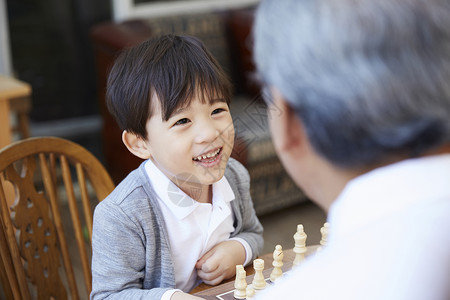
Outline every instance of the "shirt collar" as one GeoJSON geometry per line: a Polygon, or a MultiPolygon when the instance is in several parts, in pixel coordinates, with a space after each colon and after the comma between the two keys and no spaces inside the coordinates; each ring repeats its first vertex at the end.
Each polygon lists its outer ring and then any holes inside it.
{"type": "Polygon", "coordinates": [[[389,215],[396,213],[412,206],[419,205],[442,199],[444,197],[450,198],[450,188],[448,188],[448,178],[450,178],[450,154],[432,156],[406,160],[373,170],[350,181],[330,208],[328,220],[331,224],[330,237],[339,239],[357,229],[389,215]]]}
{"type": "MultiPolygon", "coordinates": [[[[176,185],[149,159],[145,164],[145,169],[148,177],[160,201],[162,201],[178,219],[183,219],[192,213],[198,206],[203,204],[196,201],[185,193],[176,185]]],[[[221,179],[212,185],[212,192],[213,196],[212,201],[212,206],[221,201],[225,202],[229,202],[235,199],[235,195],[228,181],[224,175],[221,179]]]]}

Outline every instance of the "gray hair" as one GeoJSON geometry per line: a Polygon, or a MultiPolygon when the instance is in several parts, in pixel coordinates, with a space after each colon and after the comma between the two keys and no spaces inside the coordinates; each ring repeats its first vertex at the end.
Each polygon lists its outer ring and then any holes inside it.
{"type": "Polygon", "coordinates": [[[258,71],[266,85],[277,87],[294,110],[304,126],[311,143],[316,151],[335,165],[352,168],[379,163],[394,155],[404,155],[414,157],[450,141],[450,5],[448,0],[267,0],[263,0],[257,12],[254,33],[255,44],[254,52],[258,71]]]}

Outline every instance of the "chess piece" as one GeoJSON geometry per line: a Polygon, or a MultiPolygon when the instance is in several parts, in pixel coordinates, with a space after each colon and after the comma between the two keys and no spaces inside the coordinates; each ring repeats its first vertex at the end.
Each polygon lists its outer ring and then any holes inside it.
{"type": "Polygon", "coordinates": [[[234,294],[234,298],[239,299],[245,299],[246,297],[247,282],[246,281],[246,272],[242,265],[236,265],[236,277],[234,287],[235,287],[234,294]]]}
{"type": "Polygon", "coordinates": [[[300,264],[301,261],[304,260],[305,254],[307,250],[306,247],[306,242],[307,236],[305,232],[304,233],[304,229],[303,225],[299,224],[298,226],[297,224],[297,231],[294,235],[293,237],[295,242],[295,246],[293,249],[294,254],[295,252],[295,257],[293,263],[294,267],[300,264]]]}
{"type": "Polygon", "coordinates": [[[236,265],[236,273],[240,270],[245,270],[243,266],[244,265],[236,265]]]}
{"type": "Polygon", "coordinates": [[[255,274],[252,283],[253,288],[257,290],[263,289],[265,288],[267,284],[264,278],[263,272],[264,266],[264,260],[260,259],[255,259],[253,263],[255,274]]]}
{"type": "Polygon", "coordinates": [[[326,222],[322,228],[320,230],[321,234],[321,238],[320,242],[319,242],[321,246],[317,249],[317,251],[321,251],[326,245],[327,243],[329,227],[329,223],[326,222]]]}
{"type": "Polygon", "coordinates": [[[284,256],[281,245],[276,245],[275,251],[273,253],[273,259],[274,259],[272,264],[274,268],[273,269],[270,275],[270,279],[273,283],[274,282],[279,278],[282,276],[282,271],[281,267],[283,266],[283,261],[282,261],[284,256]]]}
{"type": "Polygon", "coordinates": [[[255,291],[253,287],[250,285],[248,285],[246,291],[246,298],[247,300],[252,299],[253,299],[255,295],[255,291]]]}

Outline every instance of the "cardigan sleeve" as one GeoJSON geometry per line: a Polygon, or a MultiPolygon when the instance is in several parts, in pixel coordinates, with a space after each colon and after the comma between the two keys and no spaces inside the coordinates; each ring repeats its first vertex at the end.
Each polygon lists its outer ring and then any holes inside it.
{"type": "Polygon", "coordinates": [[[225,175],[235,193],[236,199],[232,203],[236,219],[235,230],[230,237],[235,238],[242,238],[248,243],[252,251],[252,259],[251,261],[260,255],[263,247],[263,227],[256,215],[250,193],[250,178],[248,172],[244,166],[234,159],[230,158],[225,175]]]}
{"type": "Polygon", "coordinates": [[[103,200],[95,209],[92,242],[93,255],[92,258],[92,269],[93,285],[90,299],[160,299],[164,292],[172,288],[159,288],[143,289],[144,273],[146,269],[146,242],[142,230],[122,209],[116,202],[103,200]]]}

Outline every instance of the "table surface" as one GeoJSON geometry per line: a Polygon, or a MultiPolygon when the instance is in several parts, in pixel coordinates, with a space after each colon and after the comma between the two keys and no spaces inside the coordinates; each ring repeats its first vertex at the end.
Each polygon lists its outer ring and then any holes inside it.
{"type": "Polygon", "coordinates": [[[0,100],[10,99],[11,98],[25,96],[30,94],[31,92],[31,86],[28,84],[17,79],[0,75],[0,100]]]}
{"type": "MultiPolygon", "coordinates": [[[[216,299],[214,296],[234,289],[234,285],[235,277],[227,280],[216,286],[211,286],[203,283],[193,289],[190,293],[195,295],[205,297],[203,296],[211,297],[211,299],[216,299]]],[[[292,263],[295,257],[294,249],[283,250],[284,257],[283,262],[284,264],[282,268],[283,272],[289,271],[292,267],[292,263]]],[[[265,278],[269,277],[272,270],[273,253],[268,253],[258,257],[264,260],[264,269],[263,273],[265,278]]],[[[251,282],[255,273],[252,264],[245,267],[247,278],[247,282],[251,282]]],[[[313,245],[311,246],[307,246],[307,251],[305,255],[308,256],[316,252],[319,245],[313,245]]]]}

